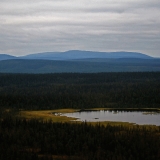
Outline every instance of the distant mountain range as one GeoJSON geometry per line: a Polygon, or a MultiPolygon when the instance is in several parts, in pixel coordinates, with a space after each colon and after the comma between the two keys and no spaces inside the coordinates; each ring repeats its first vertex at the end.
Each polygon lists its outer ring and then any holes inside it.
{"type": "Polygon", "coordinates": [[[60,52],[50,52],[34,54],[28,55],[20,58],[29,59],[38,59],[55,60],[75,60],[80,59],[97,58],[140,58],[145,59],[152,58],[149,56],[141,53],[131,52],[99,52],[87,51],[71,50],[72,51],[60,52]]]}
{"type": "Polygon", "coordinates": [[[152,57],[141,53],[133,52],[102,52],[86,51],[74,50],[70,50],[72,51],[60,52],[46,52],[42,53],[30,54],[29,55],[16,57],[8,55],[2,54],[0,54],[0,60],[15,59],[36,59],[53,60],[73,60],[82,59],[104,58],[112,58],[110,59],[115,58],[113,59],[122,58],[134,58],[149,59],[154,57],[152,57]]]}
{"type": "Polygon", "coordinates": [[[154,58],[145,54],[134,52],[96,52],[90,51],[70,50],[72,51],[60,52],[47,52],[43,53],[31,54],[25,56],[21,56],[17,57],[5,54],[0,54],[0,73],[47,73],[68,72],[82,72],[86,73],[95,72],[123,72],[156,71],[160,71],[160,59],[156,58],[154,58]]]}

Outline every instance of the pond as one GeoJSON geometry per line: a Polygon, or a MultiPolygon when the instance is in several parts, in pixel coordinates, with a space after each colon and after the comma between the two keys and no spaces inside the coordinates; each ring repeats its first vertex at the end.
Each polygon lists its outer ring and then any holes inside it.
{"type": "Polygon", "coordinates": [[[160,126],[160,112],[136,111],[130,111],[106,110],[102,110],[98,111],[82,111],[70,113],[67,113],[63,114],[64,116],[77,118],[78,121],[98,122],[103,121],[111,121],[126,122],[138,124],[142,125],[146,124],[151,125],[155,125],[160,126]]]}

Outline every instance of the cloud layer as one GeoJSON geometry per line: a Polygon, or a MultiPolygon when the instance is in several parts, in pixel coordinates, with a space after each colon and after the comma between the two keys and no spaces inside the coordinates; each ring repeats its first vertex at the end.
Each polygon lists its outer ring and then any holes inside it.
{"type": "Polygon", "coordinates": [[[160,1],[158,0],[86,0],[45,0],[0,0],[0,53],[7,53],[15,55],[21,55],[31,53],[47,51],[63,51],[72,49],[104,51],[118,51],[122,50],[129,51],[136,51],[146,53],[152,56],[160,56],[160,1]]]}

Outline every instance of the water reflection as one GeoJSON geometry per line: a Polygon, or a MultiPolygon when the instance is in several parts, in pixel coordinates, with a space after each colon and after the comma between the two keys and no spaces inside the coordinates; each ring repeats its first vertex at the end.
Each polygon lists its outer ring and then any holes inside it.
{"type": "Polygon", "coordinates": [[[139,124],[148,124],[155,125],[159,126],[160,124],[160,114],[159,112],[155,112],[139,111],[134,111],[110,110],[102,110],[98,111],[85,111],[70,113],[62,114],[68,117],[73,117],[78,118],[79,121],[99,122],[102,121],[114,121],[127,122],[139,124]]]}

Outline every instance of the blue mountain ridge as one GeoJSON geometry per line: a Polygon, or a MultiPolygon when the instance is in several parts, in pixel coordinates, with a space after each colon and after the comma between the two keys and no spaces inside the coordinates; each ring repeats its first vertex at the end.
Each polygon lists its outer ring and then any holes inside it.
{"type": "Polygon", "coordinates": [[[0,73],[54,73],[75,72],[83,73],[106,72],[137,72],[160,71],[160,58],[154,58],[145,54],[134,52],[98,52],[90,51],[70,50],[72,51],[60,52],[46,52],[42,53],[30,54],[29,55],[16,57],[5,54],[0,54],[0,73]]]}
{"type": "Polygon", "coordinates": [[[146,59],[150,59],[154,57],[148,56],[148,55],[136,52],[127,52],[123,51],[117,52],[103,52],[89,51],[73,50],[69,50],[71,51],[59,52],[46,52],[33,54],[29,54],[25,56],[21,56],[17,57],[5,54],[0,54],[0,60],[18,59],[35,59],[52,60],[70,60],[87,59],[93,59],[97,58],[101,59],[105,58],[110,59],[129,58],[135,58],[146,59]]]}
{"type": "Polygon", "coordinates": [[[89,51],[73,50],[69,50],[71,51],[61,52],[47,52],[41,53],[31,54],[24,56],[18,58],[25,59],[37,59],[54,60],[73,60],[80,59],[97,58],[112,58],[110,59],[115,58],[113,59],[122,58],[135,58],[146,59],[150,59],[154,57],[148,56],[148,55],[136,52],[126,52],[122,51],[118,52],[103,52],[89,51]]]}

